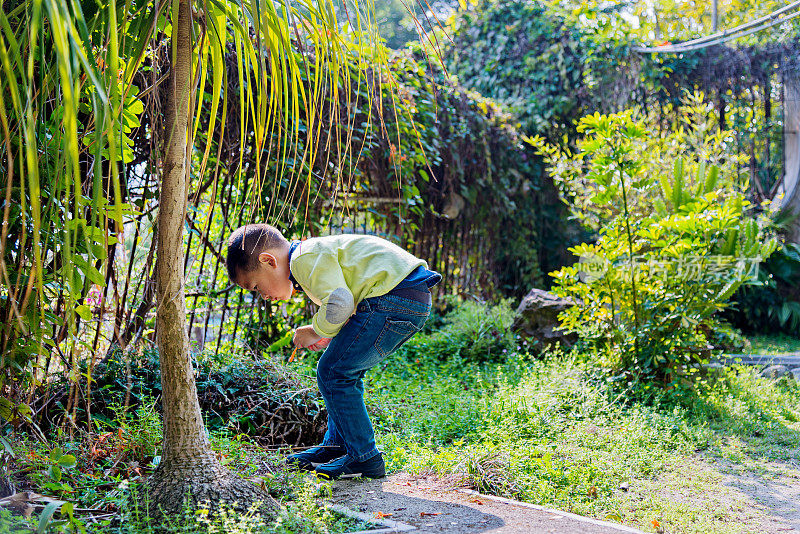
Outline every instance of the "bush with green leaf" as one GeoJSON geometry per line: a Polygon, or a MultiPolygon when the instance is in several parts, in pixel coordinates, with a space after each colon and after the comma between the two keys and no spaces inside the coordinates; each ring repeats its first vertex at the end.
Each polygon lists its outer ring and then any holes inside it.
{"type": "Polygon", "coordinates": [[[412,358],[443,360],[455,358],[478,362],[502,360],[515,346],[515,339],[510,327],[515,316],[508,300],[502,300],[498,305],[492,306],[482,302],[466,301],[460,303],[443,318],[443,327],[427,336],[414,336],[401,348],[401,352],[412,358]]]}
{"type": "Polygon", "coordinates": [[[578,304],[562,314],[563,328],[576,333],[599,353],[601,366],[626,383],[633,379],[658,380],[668,387],[686,378],[710,355],[709,339],[721,324],[716,312],[722,310],[735,290],[752,278],[752,267],[775,251],[777,240],[768,235],[769,214],[760,213],[746,200],[747,180],[736,171],[735,160],[724,153],[729,133],[717,130],[701,94],[689,95],[676,111],[681,120],[677,126],[653,132],[654,119],[628,111],[611,115],[595,114],[582,119],[578,128],[583,137],[578,141],[579,153],[573,154],[538,141],[552,172],[574,204],[574,213],[599,231],[596,243],[585,243],[570,249],[581,261],[554,272],[556,294],[573,299],[578,304]]]}

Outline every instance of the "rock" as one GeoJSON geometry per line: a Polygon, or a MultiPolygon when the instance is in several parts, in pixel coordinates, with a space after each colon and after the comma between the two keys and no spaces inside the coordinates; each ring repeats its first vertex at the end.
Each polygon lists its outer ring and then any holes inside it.
{"type": "Polygon", "coordinates": [[[619,485],[619,489],[626,492],[628,491],[630,486],[629,483],[630,482],[623,482],[619,485]]]}
{"type": "Polygon", "coordinates": [[[574,305],[572,301],[561,298],[549,292],[533,288],[523,299],[516,312],[516,316],[512,329],[526,338],[539,342],[533,346],[544,348],[557,342],[567,348],[572,346],[577,340],[577,334],[568,334],[556,329],[559,325],[558,314],[574,305]]]}
{"type": "Polygon", "coordinates": [[[763,378],[768,378],[777,379],[789,374],[788,368],[784,365],[770,365],[761,371],[760,376],[763,378]]]}
{"type": "Polygon", "coordinates": [[[791,375],[796,381],[800,382],[800,367],[791,370],[791,375]]]}

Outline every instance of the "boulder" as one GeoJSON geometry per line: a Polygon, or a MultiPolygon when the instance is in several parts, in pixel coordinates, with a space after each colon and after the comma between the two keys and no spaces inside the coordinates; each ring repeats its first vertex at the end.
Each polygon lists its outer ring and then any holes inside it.
{"type": "Polygon", "coordinates": [[[563,347],[571,347],[578,339],[576,334],[568,334],[556,329],[559,325],[558,314],[574,305],[572,301],[564,299],[546,291],[538,289],[532,289],[522,300],[516,312],[516,317],[511,329],[528,339],[534,341],[534,347],[542,349],[559,341],[563,347]]]}
{"type": "Polygon", "coordinates": [[[770,365],[762,370],[759,375],[763,378],[770,378],[775,379],[780,378],[789,374],[789,369],[784,365],[770,365]]]}

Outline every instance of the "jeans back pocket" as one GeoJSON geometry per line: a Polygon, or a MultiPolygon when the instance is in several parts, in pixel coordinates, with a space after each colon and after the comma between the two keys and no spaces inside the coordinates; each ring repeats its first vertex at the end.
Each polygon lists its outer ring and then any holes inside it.
{"type": "Polygon", "coordinates": [[[420,330],[418,326],[412,322],[400,320],[386,319],[384,326],[375,343],[375,348],[382,356],[386,357],[399,347],[403,343],[420,330]]]}

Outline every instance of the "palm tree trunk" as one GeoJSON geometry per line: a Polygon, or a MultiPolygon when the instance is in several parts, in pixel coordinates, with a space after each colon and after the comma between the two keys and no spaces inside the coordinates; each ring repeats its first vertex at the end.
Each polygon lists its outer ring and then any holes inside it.
{"type": "Polygon", "coordinates": [[[784,81],[784,172],[783,182],[777,193],[785,194],[781,202],[781,209],[791,213],[794,217],[786,231],[786,240],[793,243],[800,244],[800,77],[795,73],[790,74],[786,73],[784,81]]]}
{"type": "Polygon", "coordinates": [[[252,483],[235,477],[219,464],[210,446],[201,415],[189,349],[186,321],[183,263],[183,227],[187,206],[187,176],[189,171],[191,146],[188,133],[191,94],[192,25],[190,0],[180,0],[177,20],[173,21],[173,39],[177,39],[172,60],[171,84],[165,120],[165,156],[163,163],[158,220],[156,270],[156,291],[157,303],[156,320],[157,340],[160,356],[164,426],[164,440],[161,462],[149,482],[149,502],[167,513],[180,512],[187,497],[198,502],[236,501],[241,508],[259,500],[266,505],[270,498],[252,483]]]}

